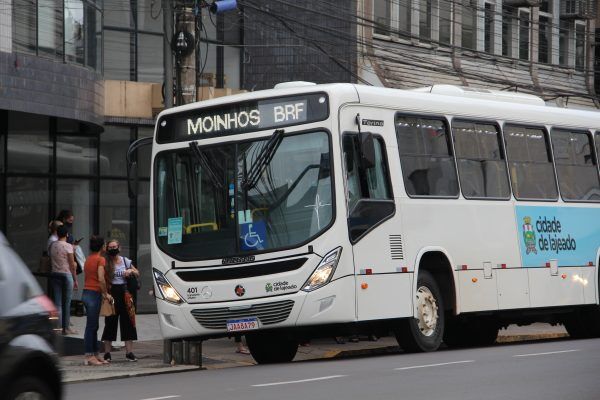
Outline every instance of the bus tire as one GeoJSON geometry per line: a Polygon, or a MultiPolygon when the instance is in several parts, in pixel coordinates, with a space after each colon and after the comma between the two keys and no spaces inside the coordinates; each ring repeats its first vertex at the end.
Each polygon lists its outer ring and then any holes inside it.
{"type": "Polygon", "coordinates": [[[431,274],[426,271],[421,271],[418,276],[417,283],[417,291],[415,300],[417,305],[417,318],[411,318],[401,321],[396,331],[396,338],[401,348],[408,352],[428,352],[437,350],[441,344],[444,333],[444,306],[441,293],[436,282],[431,274]]]}
{"type": "Polygon", "coordinates": [[[264,333],[260,334],[246,335],[246,342],[251,354],[256,362],[259,364],[264,364],[283,363],[292,361],[297,352],[298,346],[298,341],[288,337],[271,333],[264,333]]]}

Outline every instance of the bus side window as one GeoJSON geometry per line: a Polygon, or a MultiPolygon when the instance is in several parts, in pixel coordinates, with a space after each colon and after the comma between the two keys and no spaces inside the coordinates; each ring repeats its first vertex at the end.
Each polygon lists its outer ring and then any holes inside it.
{"type": "Polygon", "coordinates": [[[448,128],[442,119],[429,119],[417,117],[396,116],[396,131],[401,164],[405,187],[408,195],[415,196],[458,197],[458,182],[456,170],[449,140],[448,128]]]}
{"type": "Polygon", "coordinates": [[[455,148],[461,189],[464,197],[470,199],[480,199],[484,198],[495,199],[510,199],[510,193],[507,168],[500,144],[500,133],[496,125],[466,121],[455,121],[451,124],[454,136],[455,148]]]}
{"type": "Polygon", "coordinates": [[[600,179],[595,158],[593,154],[594,150],[594,146],[591,138],[588,132],[578,132],[563,130],[553,130],[551,134],[554,156],[561,195],[564,200],[571,201],[600,201],[600,179]]]}
{"type": "Polygon", "coordinates": [[[372,228],[392,215],[395,210],[393,201],[384,142],[381,138],[374,137],[375,157],[375,166],[363,170],[360,166],[360,158],[358,136],[349,134],[343,136],[343,152],[346,174],[347,197],[349,216],[348,220],[351,240],[356,241],[372,228]]]}
{"type": "Polygon", "coordinates": [[[522,200],[554,200],[558,199],[558,193],[547,135],[544,129],[512,125],[506,125],[504,129],[504,136],[506,144],[507,156],[513,192],[516,198],[522,200]]]}

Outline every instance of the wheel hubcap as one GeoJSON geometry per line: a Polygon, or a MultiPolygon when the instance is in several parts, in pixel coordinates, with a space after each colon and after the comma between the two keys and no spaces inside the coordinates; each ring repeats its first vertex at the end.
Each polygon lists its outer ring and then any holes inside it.
{"type": "Polygon", "coordinates": [[[421,332],[425,336],[432,336],[436,329],[438,320],[438,307],[436,299],[428,288],[422,285],[417,291],[416,298],[417,296],[417,310],[418,314],[417,318],[418,322],[418,326],[421,332]]]}

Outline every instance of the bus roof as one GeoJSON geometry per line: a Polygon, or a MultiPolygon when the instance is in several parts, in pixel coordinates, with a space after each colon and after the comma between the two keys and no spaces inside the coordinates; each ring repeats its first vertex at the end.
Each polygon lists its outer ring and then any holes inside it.
{"type": "Polygon", "coordinates": [[[412,90],[394,89],[347,83],[341,83],[310,85],[305,82],[297,85],[291,82],[276,88],[244,93],[212,99],[164,110],[159,116],[219,105],[250,100],[318,92],[329,93],[332,106],[356,102],[366,105],[392,109],[402,112],[419,114],[448,115],[486,120],[495,120],[538,125],[547,125],[585,129],[600,129],[600,112],[556,107],[544,105],[543,100],[536,96],[507,91],[502,92],[446,85],[438,85],[412,90]]]}

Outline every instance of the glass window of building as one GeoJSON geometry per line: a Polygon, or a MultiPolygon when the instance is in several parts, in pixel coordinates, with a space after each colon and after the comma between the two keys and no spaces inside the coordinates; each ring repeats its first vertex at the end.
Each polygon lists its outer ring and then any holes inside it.
{"type": "Polygon", "coordinates": [[[584,24],[576,21],[575,26],[575,65],[576,69],[581,70],[585,69],[585,33],[586,29],[584,24]]]}
{"type": "Polygon", "coordinates": [[[131,141],[131,128],[127,127],[109,126],[105,126],[105,131],[100,134],[100,174],[103,176],[125,177],[127,172],[126,157],[128,147],[131,141]]]}
{"type": "Polygon", "coordinates": [[[452,42],[452,20],[453,0],[439,0],[439,43],[450,45],[452,42]]]}
{"type": "Polygon", "coordinates": [[[489,53],[493,53],[495,40],[494,35],[495,8],[495,5],[490,3],[486,2],[484,8],[484,51],[489,53]]]}
{"type": "Polygon", "coordinates": [[[95,69],[101,69],[102,51],[102,14],[100,10],[91,3],[85,3],[85,31],[84,35],[85,43],[85,65],[95,69]]]}
{"type": "Polygon", "coordinates": [[[65,0],[64,6],[64,20],[65,42],[65,60],[68,62],[83,64],[85,55],[84,50],[85,49],[84,42],[85,38],[84,21],[84,11],[83,2],[80,0],[65,0]]]}
{"type": "Polygon", "coordinates": [[[163,73],[163,41],[161,36],[146,34],[138,34],[138,41],[137,46],[138,56],[137,79],[138,81],[147,82],[157,82],[162,83],[164,78],[163,73]]]}
{"type": "Polygon", "coordinates": [[[104,27],[129,28],[135,27],[131,5],[136,3],[132,1],[106,1],[104,5],[104,27]]]}
{"type": "Polygon", "coordinates": [[[410,35],[411,31],[412,1],[410,0],[399,0],[398,3],[399,10],[398,17],[399,24],[398,28],[400,33],[406,35],[410,35]]]}
{"type": "Polygon", "coordinates": [[[62,0],[38,0],[38,24],[37,28],[38,42],[38,55],[56,59],[62,60],[63,56],[63,13],[62,0]]]}
{"type": "Polygon", "coordinates": [[[516,36],[517,22],[515,8],[511,6],[502,6],[502,55],[508,57],[515,57],[513,49],[513,44],[515,41],[516,36]]]}
{"type": "Polygon", "coordinates": [[[559,31],[559,64],[565,66],[569,65],[569,61],[570,59],[569,55],[572,51],[571,40],[571,30],[572,22],[565,20],[560,20],[559,31]]]}
{"type": "Polygon", "coordinates": [[[432,0],[419,0],[419,34],[420,38],[426,40],[431,39],[432,13],[432,0]]]}
{"type": "Polygon", "coordinates": [[[551,52],[552,32],[551,19],[545,16],[540,15],[539,19],[538,36],[539,43],[538,44],[538,61],[541,63],[549,63],[551,60],[551,52]]]}
{"type": "Polygon", "coordinates": [[[390,18],[390,0],[374,0],[374,11],[375,33],[386,35],[390,35],[390,27],[391,23],[390,18]]]}
{"type": "MultiPolygon", "coordinates": [[[[141,285],[144,289],[153,287],[153,281],[151,268],[150,251],[150,209],[149,205],[150,191],[150,182],[146,181],[144,182],[139,182],[138,188],[137,205],[137,214],[136,218],[137,222],[136,230],[137,234],[137,248],[136,263],[141,273],[141,285]]],[[[156,306],[154,302],[154,298],[150,296],[139,296],[138,301],[138,310],[144,311],[147,310],[154,310],[156,306]]]]}
{"type": "Polygon", "coordinates": [[[57,135],[56,144],[56,157],[57,173],[65,175],[95,175],[97,170],[97,137],[80,136],[57,135]]]}
{"type": "Polygon", "coordinates": [[[131,52],[132,46],[131,33],[106,30],[104,32],[104,76],[106,79],[123,80],[132,80],[133,69],[132,66],[131,52]]]}
{"type": "Polygon", "coordinates": [[[530,34],[530,12],[523,10],[519,10],[519,59],[525,60],[529,60],[530,34]]]}
{"type": "Polygon", "coordinates": [[[8,117],[7,160],[7,171],[13,173],[48,173],[51,166],[51,159],[53,144],[49,136],[49,121],[48,117],[16,112],[10,112],[8,117]]]}
{"type": "Polygon", "coordinates": [[[126,180],[102,180],[100,184],[100,219],[99,232],[106,240],[115,239],[119,241],[121,245],[122,256],[132,257],[133,252],[131,246],[130,238],[132,219],[130,202],[126,180]]]}
{"type": "Polygon", "coordinates": [[[39,258],[46,246],[48,235],[49,195],[48,186],[49,182],[46,178],[18,176],[19,177],[8,177],[6,181],[6,236],[16,252],[21,256],[30,268],[38,264],[39,258]]]}
{"type": "Polygon", "coordinates": [[[148,32],[162,33],[163,29],[163,12],[161,12],[161,2],[156,0],[138,0],[137,11],[138,30],[148,32]]]}
{"type": "Polygon", "coordinates": [[[12,24],[12,30],[13,44],[15,52],[34,54],[36,53],[37,10],[36,0],[12,0],[12,13],[13,17],[12,24]]]}
{"type": "Polygon", "coordinates": [[[475,50],[476,48],[476,29],[477,25],[476,22],[477,14],[475,9],[471,4],[470,0],[463,0],[462,7],[462,47],[475,50]]]}

